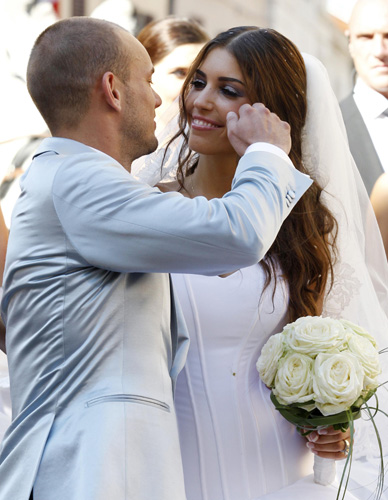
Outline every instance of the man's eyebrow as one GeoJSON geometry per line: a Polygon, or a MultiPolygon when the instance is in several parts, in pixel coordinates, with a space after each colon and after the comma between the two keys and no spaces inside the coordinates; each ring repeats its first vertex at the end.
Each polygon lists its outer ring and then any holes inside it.
{"type": "MultiPolygon", "coordinates": [[[[223,77],[223,76],[218,78],[219,81],[234,82],[238,83],[244,86],[245,84],[241,81],[238,79],[230,77],[223,77]]],[[[199,69],[197,69],[195,73],[205,78],[206,78],[206,74],[202,71],[199,69]]]]}

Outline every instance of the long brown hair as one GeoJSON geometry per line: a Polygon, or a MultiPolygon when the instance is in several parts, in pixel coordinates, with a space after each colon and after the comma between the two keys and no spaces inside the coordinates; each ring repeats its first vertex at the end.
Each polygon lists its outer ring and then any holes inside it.
{"type": "MultiPolygon", "coordinates": [[[[289,155],[296,168],[301,172],[308,173],[302,161],[302,130],[305,123],[307,109],[306,90],[307,85],[305,65],[301,54],[293,43],[275,30],[252,27],[236,27],[218,35],[203,47],[193,64],[182,88],[180,110],[179,131],[176,136],[182,135],[184,140],[180,153],[177,177],[182,187],[185,176],[196,168],[198,157],[188,148],[186,100],[194,74],[211,50],[218,48],[224,48],[236,58],[243,75],[247,87],[247,95],[251,102],[261,102],[291,126],[292,148],[289,155]]],[[[265,289],[273,279],[276,285],[276,270],[279,265],[284,278],[289,286],[288,316],[290,321],[306,315],[319,315],[323,296],[327,283],[333,272],[337,226],[335,218],[321,201],[322,187],[315,181],[284,222],[274,243],[261,263],[266,273],[265,289]]]]}

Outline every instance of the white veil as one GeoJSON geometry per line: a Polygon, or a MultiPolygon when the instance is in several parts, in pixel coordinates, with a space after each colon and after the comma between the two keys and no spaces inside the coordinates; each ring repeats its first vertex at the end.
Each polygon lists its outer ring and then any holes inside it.
{"type": "MultiPolygon", "coordinates": [[[[307,72],[307,100],[308,108],[302,141],[303,160],[310,174],[324,188],[323,199],[335,217],[338,223],[338,235],[337,240],[338,258],[334,268],[334,282],[329,283],[324,305],[323,316],[342,317],[362,326],[375,336],[380,350],[388,346],[388,266],[378,226],[364,185],[350,152],[345,128],[339,106],[330,84],[326,69],[314,56],[303,54],[307,72]]],[[[179,142],[173,145],[168,156],[168,165],[160,175],[160,166],[166,144],[165,137],[172,137],[177,128],[177,116],[170,115],[163,133],[161,148],[146,159],[142,158],[135,163],[132,173],[145,182],[154,184],[163,178],[171,178],[175,172],[179,147],[179,142]]],[[[378,456],[375,434],[370,422],[357,424],[356,456],[378,456]]],[[[383,368],[381,382],[388,380],[388,353],[380,355],[383,368]]],[[[388,391],[383,387],[378,390],[382,407],[388,412],[388,391]]],[[[380,429],[388,428],[388,421],[382,416],[376,419],[380,429]]],[[[388,448],[388,430],[384,439],[388,448]]]]}
{"type": "MultiPolygon", "coordinates": [[[[323,316],[342,317],[362,326],[375,337],[380,350],[388,347],[388,265],[380,233],[368,195],[358,170],[349,150],[346,132],[339,106],[330,84],[326,69],[315,57],[303,53],[307,72],[307,115],[302,141],[303,160],[311,176],[319,182],[324,189],[323,200],[338,221],[338,235],[337,239],[338,257],[335,265],[333,282],[329,284],[327,294],[325,298],[323,316]]],[[[378,458],[379,454],[375,433],[372,423],[368,421],[358,421],[356,425],[355,457],[378,458]]],[[[385,449],[388,449],[388,422],[385,416],[381,414],[375,418],[385,449]]],[[[379,404],[384,411],[388,412],[388,392],[385,386],[378,389],[379,404]]],[[[380,356],[383,371],[380,378],[381,382],[388,381],[388,352],[380,356]]]]}

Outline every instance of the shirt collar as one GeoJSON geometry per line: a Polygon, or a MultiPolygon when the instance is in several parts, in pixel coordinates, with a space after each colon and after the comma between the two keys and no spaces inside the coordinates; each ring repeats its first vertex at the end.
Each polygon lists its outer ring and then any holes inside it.
{"type": "Polygon", "coordinates": [[[35,155],[41,154],[47,151],[53,151],[59,154],[67,155],[87,153],[98,151],[97,150],[80,142],[69,139],[57,137],[50,137],[44,139],[40,144],[36,151],[35,155]]]}
{"type": "Polygon", "coordinates": [[[354,99],[362,115],[369,118],[376,118],[386,111],[388,107],[388,100],[382,95],[370,87],[360,78],[358,78],[355,85],[354,90],[354,99]]]}

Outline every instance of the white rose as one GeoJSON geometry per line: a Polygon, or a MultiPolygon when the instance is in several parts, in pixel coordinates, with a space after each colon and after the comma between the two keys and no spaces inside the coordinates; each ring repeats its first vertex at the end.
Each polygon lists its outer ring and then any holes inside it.
{"type": "Polygon", "coordinates": [[[313,399],[313,359],[306,355],[297,353],[290,353],[280,360],[278,370],[275,379],[275,385],[273,392],[281,404],[304,403],[313,399]]]}
{"type": "Polygon", "coordinates": [[[364,372],[361,363],[352,353],[346,351],[341,353],[329,354],[320,354],[316,357],[314,365],[314,375],[313,386],[315,397],[316,405],[323,415],[333,415],[349,409],[362,393],[364,380],[364,372]]]}
{"type": "Polygon", "coordinates": [[[348,320],[342,319],[340,321],[344,327],[346,331],[349,331],[366,338],[370,341],[375,348],[377,348],[377,346],[375,338],[368,332],[363,328],[360,326],[355,324],[348,320]]]}
{"type": "Polygon", "coordinates": [[[340,321],[329,318],[315,317],[308,316],[300,318],[293,323],[286,325],[283,331],[286,347],[297,352],[309,355],[313,357],[322,352],[335,352],[342,349],[346,341],[346,335],[345,330],[340,321]]]}
{"type": "Polygon", "coordinates": [[[272,387],[273,382],[275,377],[278,365],[279,360],[283,354],[283,335],[280,333],[271,336],[262,349],[261,354],[256,363],[256,367],[262,380],[268,387],[272,387]]]}
{"type": "Polygon", "coordinates": [[[348,338],[348,345],[349,351],[353,353],[360,361],[366,376],[364,389],[371,389],[374,383],[375,384],[373,388],[378,387],[377,378],[381,371],[378,351],[367,338],[356,334],[351,334],[348,338]]]}

